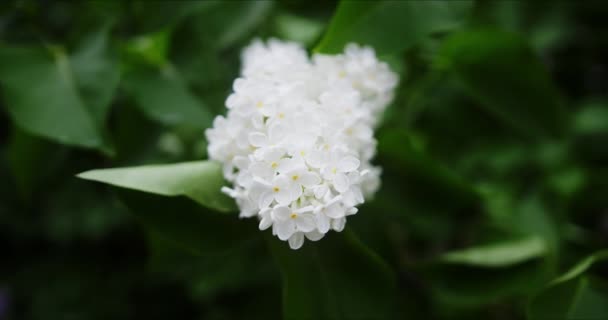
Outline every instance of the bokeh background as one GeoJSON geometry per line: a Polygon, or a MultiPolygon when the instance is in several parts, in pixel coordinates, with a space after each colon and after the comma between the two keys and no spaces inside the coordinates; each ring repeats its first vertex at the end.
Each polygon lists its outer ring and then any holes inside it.
{"type": "Polygon", "coordinates": [[[608,7],[604,1],[342,1],[136,1],[5,0],[0,4],[0,319],[253,319],[314,318],[432,319],[608,319],[608,270],[603,262],[608,244],[608,7]],[[350,40],[372,45],[402,78],[396,97],[378,129],[378,163],[384,167],[382,190],[349,220],[347,234],[368,251],[344,250],[336,234],[293,253],[256,231],[256,222],[234,220],[236,224],[216,224],[192,212],[202,209],[185,199],[162,199],[134,193],[138,206],[126,206],[123,195],[109,187],[77,179],[75,174],[89,169],[206,159],[204,132],[215,115],[223,113],[225,100],[238,73],[240,50],[255,37],[293,40],[319,52],[339,51],[350,40]],[[382,262],[394,294],[388,295],[367,271],[367,255],[382,262]],[[173,243],[171,234],[188,234],[189,248],[173,243]],[[563,279],[553,280],[586,257],[581,267],[563,279]],[[198,246],[224,249],[220,253],[200,254],[198,246]],[[241,230],[249,230],[240,245],[230,246],[241,230]],[[392,305],[390,313],[377,303],[380,298],[392,305]],[[374,315],[357,313],[358,308],[379,311],[374,315]],[[321,273],[330,283],[316,284],[321,273]]]}

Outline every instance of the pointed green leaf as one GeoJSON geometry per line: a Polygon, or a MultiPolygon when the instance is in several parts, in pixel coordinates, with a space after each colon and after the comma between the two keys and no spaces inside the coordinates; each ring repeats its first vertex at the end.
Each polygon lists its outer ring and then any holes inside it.
{"type": "Polygon", "coordinates": [[[387,169],[398,174],[401,179],[402,184],[411,184],[415,187],[413,192],[431,192],[440,193],[444,199],[448,199],[455,204],[462,205],[469,205],[478,201],[479,195],[472,185],[461,176],[414,146],[409,135],[406,131],[397,129],[388,129],[378,134],[378,146],[380,161],[387,169]]]}
{"type": "Polygon", "coordinates": [[[341,1],[325,35],[316,49],[319,53],[339,53],[347,43],[352,42],[373,46],[380,54],[396,53],[404,50],[422,40],[432,33],[445,31],[456,28],[464,23],[472,6],[472,1],[341,1]]]}
{"type": "Polygon", "coordinates": [[[27,132],[65,144],[89,148],[99,148],[102,144],[102,138],[97,123],[79,95],[67,55],[57,47],[52,49],[17,47],[0,47],[0,82],[6,107],[14,123],[27,132]]]}
{"type": "Polygon", "coordinates": [[[489,112],[506,124],[528,136],[560,136],[566,129],[566,115],[557,90],[540,60],[526,41],[517,35],[500,31],[478,30],[458,33],[450,37],[443,45],[440,65],[453,74],[468,94],[473,97],[489,112]]]}
{"type": "Polygon", "coordinates": [[[396,317],[394,311],[396,294],[395,275],[381,259],[361,243],[348,229],[342,233],[330,232],[320,243],[306,242],[303,247],[297,250],[291,250],[286,243],[269,236],[268,242],[272,252],[281,269],[283,277],[283,310],[285,319],[389,319],[396,317]]]}
{"type": "Polygon", "coordinates": [[[169,65],[165,65],[162,70],[140,68],[130,71],[126,74],[122,83],[123,88],[131,95],[142,112],[152,119],[168,125],[175,125],[182,124],[202,129],[210,126],[213,120],[213,116],[199,99],[191,93],[186,85],[181,79],[174,68],[169,65]]]}
{"type": "Polygon", "coordinates": [[[80,178],[104,183],[119,187],[167,196],[186,196],[204,206],[221,211],[230,211],[235,209],[234,201],[220,191],[224,183],[221,166],[218,162],[206,161],[197,161],[174,164],[156,165],[109,169],[92,170],[79,174],[80,178]]]}
{"type": "Polygon", "coordinates": [[[517,264],[536,258],[541,257],[546,251],[546,247],[544,241],[539,237],[533,236],[504,242],[474,247],[462,250],[454,251],[445,254],[441,256],[440,260],[445,263],[466,265],[482,267],[505,267],[517,264]]]}
{"type": "Polygon", "coordinates": [[[110,43],[109,34],[111,25],[107,24],[95,32],[87,36],[77,49],[70,57],[70,64],[81,97],[83,101],[88,108],[98,127],[102,128],[110,109],[111,103],[119,83],[120,72],[117,54],[112,49],[110,43]]]}
{"type": "Polygon", "coordinates": [[[608,250],[603,250],[584,259],[567,272],[551,282],[548,287],[532,300],[528,307],[528,319],[556,319],[560,320],[573,319],[604,319],[608,318],[608,283],[605,278],[598,278],[588,273],[590,269],[594,264],[608,260],[608,250]]]}
{"type": "Polygon", "coordinates": [[[557,285],[557,284],[572,280],[581,275],[589,269],[594,263],[599,262],[603,260],[608,260],[608,250],[604,250],[596,253],[587,257],[581,261],[571,269],[567,272],[562,275],[551,282],[551,285],[557,285]]]}

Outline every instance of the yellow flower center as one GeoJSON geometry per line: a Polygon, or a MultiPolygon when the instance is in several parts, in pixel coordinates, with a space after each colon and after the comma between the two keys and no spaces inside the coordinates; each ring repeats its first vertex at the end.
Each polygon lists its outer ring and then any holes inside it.
{"type": "Polygon", "coordinates": [[[280,188],[278,187],[273,187],[273,190],[275,193],[280,191],[280,188]]]}
{"type": "Polygon", "coordinates": [[[293,219],[297,218],[298,215],[295,213],[291,213],[290,218],[293,219]]]}
{"type": "Polygon", "coordinates": [[[299,176],[297,175],[293,175],[292,178],[293,181],[295,181],[299,179],[299,176]]]}
{"type": "Polygon", "coordinates": [[[255,106],[258,108],[262,108],[264,104],[262,101],[258,101],[255,106]]]}
{"type": "Polygon", "coordinates": [[[272,168],[275,169],[278,167],[278,163],[276,162],[272,162],[271,165],[272,168]]]}

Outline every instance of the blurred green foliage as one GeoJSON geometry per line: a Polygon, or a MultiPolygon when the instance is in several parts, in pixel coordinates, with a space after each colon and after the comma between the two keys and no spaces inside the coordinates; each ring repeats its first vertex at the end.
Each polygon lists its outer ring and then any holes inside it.
{"type": "Polygon", "coordinates": [[[0,319],[356,319],[608,319],[608,116],[608,5],[601,1],[567,1],[541,2],[473,0],[427,1],[213,1],[107,0],[91,1],[11,0],[0,2],[0,196],[0,319]],[[350,41],[371,45],[402,76],[397,96],[376,133],[379,142],[376,162],[383,167],[382,189],[349,220],[347,230],[294,251],[256,227],[256,221],[238,219],[234,213],[219,212],[233,205],[218,193],[220,170],[207,162],[203,130],[211,125],[213,117],[224,112],[224,102],[238,73],[240,49],[255,37],[275,37],[302,42],[312,52],[337,52],[350,41]],[[90,169],[166,164],[127,171],[92,171],[84,177],[136,190],[119,189],[78,179],[76,174],[90,169]]]}

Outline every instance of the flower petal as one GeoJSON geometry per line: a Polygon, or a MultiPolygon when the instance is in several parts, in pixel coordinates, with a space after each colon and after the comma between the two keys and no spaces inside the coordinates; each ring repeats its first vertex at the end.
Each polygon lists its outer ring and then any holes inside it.
{"type": "Polygon", "coordinates": [[[307,172],[302,174],[299,180],[301,184],[305,186],[306,187],[311,187],[315,185],[317,185],[321,182],[321,178],[316,174],[311,172],[307,172]]]}
{"type": "Polygon", "coordinates": [[[339,161],[338,165],[338,169],[342,172],[350,172],[355,170],[359,167],[360,163],[359,159],[356,158],[352,156],[346,156],[339,161]]]}
{"type": "Polygon", "coordinates": [[[299,231],[305,232],[309,232],[315,229],[315,224],[313,216],[306,214],[302,215],[300,215],[295,219],[296,225],[299,231]]]}
{"type": "Polygon", "coordinates": [[[273,193],[269,191],[264,193],[260,196],[260,197],[258,201],[259,208],[262,209],[269,207],[272,202],[274,198],[273,193]]]}
{"type": "Polygon", "coordinates": [[[282,187],[284,188],[279,188],[279,190],[275,192],[272,193],[274,193],[274,197],[279,204],[282,205],[286,206],[290,204],[295,199],[292,192],[293,192],[292,188],[286,188],[282,187]]]}
{"type": "Polygon", "coordinates": [[[272,178],[274,175],[274,171],[271,166],[266,163],[262,162],[256,162],[250,165],[249,169],[250,173],[256,176],[263,177],[261,178],[267,179],[272,178]]]}
{"type": "Polygon", "coordinates": [[[272,221],[271,213],[270,209],[266,209],[261,212],[260,213],[261,219],[259,223],[259,230],[265,230],[269,228],[272,224],[273,220],[272,221]]]}
{"type": "Polygon", "coordinates": [[[346,218],[342,218],[338,219],[333,219],[331,225],[333,230],[339,232],[343,231],[346,222],[346,218]]]}
{"type": "Polygon", "coordinates": [[[259,132],[253,132],[248,135],[248,140],[250,144],[256,147],[263,147],[268,145],[268,138],[263,134],[259,132]]]}
{"type": "Polygon", "coordinates": [[[311,241],[317,241],[323,238],[325,234],[315,230],[311,232],[305,233],[306,238],[310,240],[311,241]]]}
{"type": "Polygon", "coordinates": [[[288,239],[293,235],[296,230],[295,229],[295,225],[293,221],[294,220],[285,220],[287,221],[277,222],[274,224],[277,234],[278,238],[284,241],[288,239]]]}
{"type": "Polygon", "coordinates": [[[342,193],[348,190],[349,186],[349,182],[347,177],[345,174],[339,173],[334,176],[333,183],[334,183],[334,187],[338,192],[342,193]]]}
{"type": "Polygon", "coordinates": [[[345,210],[339,203],[335,203],[325,208],[325,213],[328,217],[336,219],[341,218],[345,216],[345,210]]]}
{"type": "Polygon", "coordinates": [[[317,226],[318,231],[324,234],[328,232],[330,228],[330,220],[326,215],[321,212],[320,212],[315,215],[315,219],[317,226]]]}
{"type": "Polygon", "coordinates": [[[297,232],[290,237],[288,241],[291,249],[296,250],[300,248],[303,245],[304,241],[304,236],[301,232],[297,232]]]}
{"type": "Polygon", "coordinates": [[[272,211],[271,216],[277,220],[281,221],[285,221],[289,219],[290,219],[291,210],[288,207],[284,206],[276,206],[272,211]]]}
{"type": "Polygon", "coordinates": [[[314,192],[315,198],[320,199],[322,199],[327,193],[329,189],[328,188],[326,185],[322,185],[314,188],[314,192]]]}

